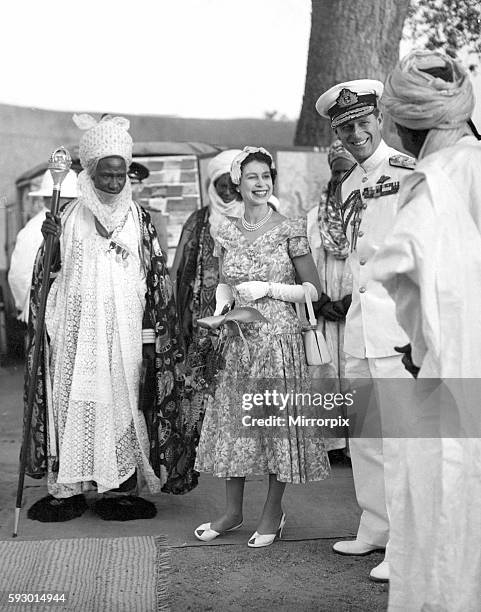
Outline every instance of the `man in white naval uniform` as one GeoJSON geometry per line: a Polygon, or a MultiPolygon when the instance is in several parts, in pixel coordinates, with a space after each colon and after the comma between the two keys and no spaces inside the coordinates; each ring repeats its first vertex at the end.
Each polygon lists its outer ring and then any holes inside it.
{"type": "MultiPolygon", "coordinates": [[[[349,263],[353,276],[352,303],[347,315],[344,342],[346,357],[346,378],[351,379],[367,378],[373,381],[376,410],[380,412],[380,417],[403,409],[401,398],[397,397],[388,381],[378,379],[409,378],[401,360],[402,356],[394,349],[408,344],[408,338],[397,322],[394,303],[382,284],[372,279],[372,259],[394,222],[398,206],[399,181],[414,169],[414,160],[387,145],[381,137],[382,117],[377,104],[384,88],[380,81],[363,79],[339,84],[331,88],[318,99],[316,108],[320,115],[330,119],[332,127],[344,146],[354,157],[357,163],[344,177],[338,193],[344,212],[344,230],[350,245],[349,263]]],[[[386,547],[386,556],[383,562],[371,571],[370,578],[376,581],[389,580],[388,548],[389,532],[389,507],[396,471],[397,440],[382,438],[380,428],[378,433],[369,433],[350,439],[350,447],[354,481],[358,504],[363,509],[356,540],[336,542],[333,548],[336,553],[347,555],[364,555],[386,547]]]]}

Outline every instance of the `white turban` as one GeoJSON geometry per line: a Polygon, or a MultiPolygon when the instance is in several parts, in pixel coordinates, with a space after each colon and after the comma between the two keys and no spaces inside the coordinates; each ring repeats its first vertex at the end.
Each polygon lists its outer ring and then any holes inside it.
{"type": "Polygon", "coordinates": [[[242,151],[238,149],[231,149],[223,151],[211,159],[207,167],[207,173],[211,182],[215,182],[221,175],[230,172],[232,162],[242,151]]]}
{"type": "Polygon", "coordinates": [[[84,169],[78,176],[78,186],[80,194],[79,202],[91,211],[95,217],[108,232],[112,232],[123,223],[132,203],[131,183],[128,177],[122,190],[119,194],[112,195],[97,190],[92,179],[99,161],[104,158],[116,156],[124,159],[127,171],[132,160],[133,141],[128,131],[130,123],[127,119],[120,117],[105,116],[98,122],[88,114],[72,116],[76,125],[85,132],[80,139],[79,154],[81,164],[84,169]]]}
{"type": "Polygon", "coordinates": [[[98,122],[94,118],[87,114],[74,115],[73,120],[80,129],[86,130],[80,140],[79,149],[79,155],[81,164],[83,168],[92,174],[99,160],[107,157],[116,156],[121,157],[125,160],[127,168],[130,166],[132,159],[133,142],[128,130],[130,126],[130,121],[122,117],[113,117],[109,115],[106,116],[98,122]]]}
{"type": "Polygon", "coordinates": [[[241,201],[237,199],[227,203],[224,202],[215,189],[215,183],[219,177],[230,172],[232,161],[242,152],[237,149],[230,149],[222,152],[210,160],[207,168],[207,172],[209,181],[208,190],[210,213],[209,219],[211,235],[215,237],[218,228],[225,216],[240,217],[243,212],[243,206],[241,201]]]}
{"type": "Polygon", "coordinates": [[[421,157],[454,143],[467,132],[467,120],[471,118],[475,102],[472,86],[468,74],[457,61],[439,52],[418,50],[410,53],[400,60],[386,81],[381,102],[383,108],[397,124],[415,130],[430,130],[420,154],[421,157]],[[425,72],[426,69],[450,67],[453,75],[453,81],[449,82],[425,72]]]}

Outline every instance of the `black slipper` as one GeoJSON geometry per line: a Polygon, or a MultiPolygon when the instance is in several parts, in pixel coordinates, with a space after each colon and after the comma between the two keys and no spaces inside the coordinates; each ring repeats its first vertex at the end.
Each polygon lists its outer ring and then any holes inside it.
{"type": "Polygon", "coordinates": [[[27,513],[28,519],[35,520],[42,522],[63,522],[71,520],[80,516],[84,513],[87,508],[87,504],[84,495],[81,494],[66,498],[59,499],[49,495],[35,502],[29,509],[27,513]]]}
{"type": "Polygon", "coordinates": [[[95,502],[92,509],[102,520],[129,521],[127,520],[149,519],[155,517],[157,513],[155,505],[151,502],[140,497],[128,495],[123,496],[109,497],[104,497],[95,502]]]}

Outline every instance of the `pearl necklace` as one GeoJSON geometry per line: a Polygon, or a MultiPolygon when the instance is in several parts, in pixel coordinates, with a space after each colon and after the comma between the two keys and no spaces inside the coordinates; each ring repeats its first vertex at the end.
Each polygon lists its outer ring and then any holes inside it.
{"type": "Polygon", "coordinates": [[[241,218],[243,228],[247,231],[251,232],[255,231],[259,229],[268,222],[271,217],[273,213],[273,209],[268,206],[268,210],[265,216],[261,220],[254,224],[250,224],[245,218],[245,212],[241,218]]]}

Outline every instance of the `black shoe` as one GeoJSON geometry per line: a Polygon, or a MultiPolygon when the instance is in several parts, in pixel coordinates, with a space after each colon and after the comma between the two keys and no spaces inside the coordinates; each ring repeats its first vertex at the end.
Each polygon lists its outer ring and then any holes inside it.
{"type": "Polygon", "coordinates": [[[126,496],[106,497],[100,499],[94,503],[93,508],[94,512],[103,520],[108,520],[123,521],[154,518],[157,513],[155,505],[149,501],[137,496],[125,495],[126,496]]]}
{"type": "Polygon", "coordinates": [[[51,495],[46,496],[33,504],[29,509],[27,513],[28,519],[35,520],[42,522],[63,522],[71,520],[80,516],[84,513],[87,508],[87,504],[84,495],[80,494],[67,498],[56,498],[51,495]]]}
{"type": "Polygon", "coordinates": [[[336,449],[328,451],[328,455],[329,459],[331,465],[344,465],[351,466],[351,461],[349,457],[345,453],[345,449],[336,449]]]}

